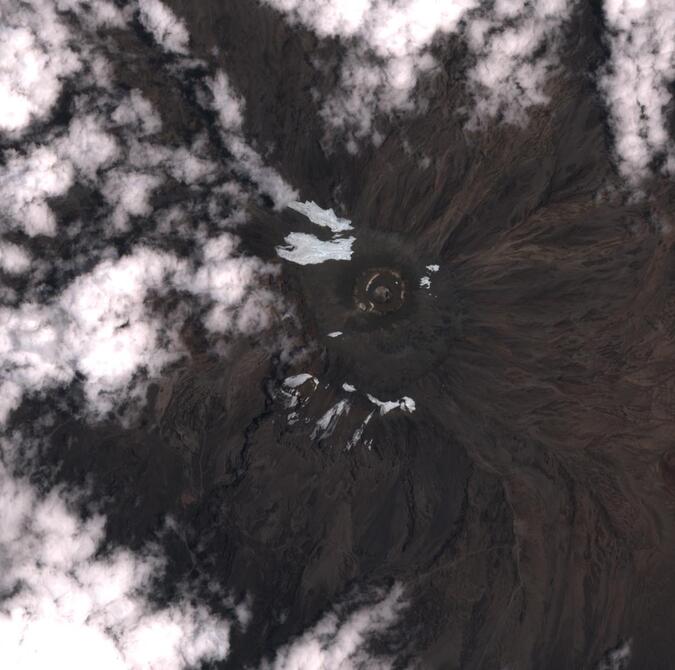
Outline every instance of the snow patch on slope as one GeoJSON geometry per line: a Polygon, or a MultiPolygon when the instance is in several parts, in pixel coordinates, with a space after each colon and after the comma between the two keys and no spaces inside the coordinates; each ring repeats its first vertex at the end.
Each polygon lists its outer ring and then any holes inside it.
{"type": "Polygon", "coordinates": [[[378,406],[380,414],[384,415],[394,410],[399,409],[406,413],[413,413],[416,408],[416,403],[412,398],[405,396],[399,400],[393,401],[381,401],[370,394],[366,394],[370,402],[378,406]]]}
{"type": "Polygon", "coordinates": [[[277,247],[276,251],[280,258],[302,265],[310,265],[322,263],[328,260],[350,260],[352,255],[352,245],[355,240],[354,237],[335,239],[324,241],[310,234],[293,232],[285,237],[286,245],[277,247]]]}
{"type": "Polygon", "coordinates": [[[330,240],[322,240],[312,234],[292,232],[285,237],[286,245],[276,247],[277,254],[284,259],[302,265],[318,264],[330,260],[350,260],[352,256],[352,247],[355,237],[345,237],[344,233],[353,228],[349,220],[337,217],[332,209],[323,209],[311,200],[310,202],[290,202],[288,207],[303,214],[316,225],[330,229],[333,234],[330,240]]]}

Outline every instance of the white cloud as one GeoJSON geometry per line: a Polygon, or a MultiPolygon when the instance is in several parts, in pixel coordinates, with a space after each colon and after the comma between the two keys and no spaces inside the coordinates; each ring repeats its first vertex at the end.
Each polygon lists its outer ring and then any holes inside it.
{"type": "Polygon", "coordinates": [[[112,120],[117,124],[129,127],[133,129],[138,137],[156,133],[161,130],[161,119],[152,106],[150,102],[145,99],[139,90],[133,89],[117,106],[111,116],[112,120]]]}
{"type": "Polygon", "coordinates": [[[70,123],[67,135],[63,136],[54,144],[61,160],[69,160],[82,176],[90,180],[94,180],[99,169],[111,163],[119,155],[119,148],[115,139],[104,129],[102,121],[95,115],[89,114],[82,117],[77,117],[70,123]]]}
{"type": "Polygon", "coordinates": [[[548,99],[543,90],[551,70],[557,65],[556,41],[560,33],[562,24],[568,19],[574,5],[573,0],[537,0],[530,2],[515,0],[498,0],[490,13],[469,23],[466,34],[468,43],[476,57],[476,63],[468,73],[470,85],[475,103],[472,120],[474,124],[501,114],[506,122],[520,125],[526,121],[526,110],[535,105],[547,104],[548,99]],[[544,49],[543,53],[535,57],[539,49],[544,49]]]}
{"type": "Polygon", "coordinates": [[[242,137],[231,135],[226,142],[227,146],[237,160],[236,167],[257,184],[259,190],[268,195],[272,200],[276,209],[280,210],[298,197],[298,192],[286,183],[280,175],[272,168],[265,164],[261,156],[245,142],[242,137]]]}
{"type": "Polygon", "coordinates": [[[608,651],[595,668],[595,670],[628,670],[631,659],[631,641],[629,640],[620,644],[612,650],[608,651]]]}
{"type": "Polygon", "coordinates": [[[21,228],[29,235],[54,235],[56,231],[56,221],[53,213],[46,202],[47,198],[62,195],[67,192],[74,180],[74,171],[71,162],[61,159],[53,147],[42,146],[31,150],[27,155],[21,155],[14,151],[6,152],[7,163],[0,171],[0,207],[5,216],[11,219],[10,223],[21,228]]]}
{"type": "Polygon", "coordinates": [[[134,167],[140,170],[160,168],[177,180],[190,185],[207,183],[219,170],[219,165],[213,161],[203,158],[199,154],[203,152],[198,139],[191,148],[182,147],[174,148],[142,141],[134,140],[129,143],[128,162],[134,167]]]}
{"type": "Polygon", "coordinates": [[[0,466],[0,556],[2,563],[0,586],[5,596],[0,604],[0,643],[5,667],[36,670],[48,667],[88,670],[94,664],[103,670],[179,670],[206,661],[222,660],[228,655],[230,623],[213,615],[205,607],[178,601],[162,608],[154,607],[149,600],[153,581],[164,569],[163,559],[152,551],[140,556],[122,548],[102,553],[105,521],[101,516],[91,516],[84,521],[58,489],[41,496],[27,480],[16,476],[7,465],[11,448],[5,441],[2,446],[4,453],[0,466]]]}
{"type": "Polygon", "coordinates": [[[298,198],[298,193],[286,183],[276,171],[265,164],[261,156],[245,140],[242,134],[242,127],[244,104],[243,100],[237,96],[225,73],[220,70],[214,78],[206,82],[211,98],[210,103],[212,108],[217,112],[222,129],[222,137],[226,146],[236,159],[236,168],[256,183],[260,191],[268,195],[272,200],[276,209],[282,209],[290,202],[298,198]]]}
{"type": "Polygon", "coordinates": [[[462,0],[446,3],[429,0],[410,0],[394,3],[383,0],[356,0],[352,2],[333,0],[265,0],[269,4],[311,28],[321,37],[336,36],[343,39],[348,49],[342,67],[338,89],[324,102],[321,114],[329,127],[347,130],[350,151],[356,151],[356,140],[370,136],[377,144],[379,136],[373,124],[377,113],[387,114],[395,110],[409,111],[415,108],[412,92],[421,74],[429,71],[436,64],[428,51],[433,40],[438,35],[463,34],[476,61],[468,74],[468,84],[475,101],[472,111],[472,124],[501,114],[507,122],[523,123],[527,108],[547,101],[543,88],[549,72],[556,62],[555,50],[561,25],[570,15],[574,0],[496,0],[492,5],[475,0],[462,0]],[[535,56],[545,44],[547,48],[544,54],[535,56]]]}
{"type": "Polygon", "coordinates": [[[438,3],[433,0],[406,0],[395,4],[381,0],[318,0],[267,0],[268,4],[291,15],[312,28],[322,37],[335,36],[347,37],[358,36],[367,42],[379,55],[400,58],[413,56],[426,47],[437,32],[448,33],[454,31],[464,14],[479,4],[474,0],[460,0],[450,3],[438,3]]]}
{"type": "Polygon", "coordinates": [[[31,260],[30,254],[23,248],[15,244],[3,241],[0,241],[0,269],[9,274],[21,274],[25,272],[30,268],[31,260]]]}
{"type": "Polygon", "coordinates": [[[0,28],[0,104],[0,131],[18,133],[24,130],[35,120],[43,119],[51,112],[61,91],[63,79],[72,75],[81,69],[82,64],[77,54],[70,46],[71,35],[68,29],[61,20],[55,10],[54,3],[47,0],[34,0],[29,3],[19,3],[14,0],[0,0],[0,14],[3,18],[0,28]]]}
{"type": "Polygon", "coordinates": [[[77,13],[79,19],[88,25],[88,27],[94,29],[104,27],[123,27],[127,20],[127,12],[121,10],[110,0],[96,0],[94,3],[89,0],[55,0],[56,7],[60,12],[71,11],[77,13]]]}
{"type": "MultiPolygon", "coordinates": [[[[162,288],[169,276],[185,271],[184,264],[172,256],[140,247],[132,254],[116,261],[103,261],[89,274],[78,277],[55,302],[45,305],[22,303],[18,309],[0,308],[0,359],[4,380],[2,389],[38,392],[55,385],[69,383],[78,372],[86,376],[85,388],[92,411],[102,413],[111,409],[116,394],[123,393],[135,373],[142,365],[151,374],[157,374],[164,365],[178,356],[174,342],[162,342],[163,328],[159,319],[146,313],[144,302],[150,290],[162,288]]],[[[0,418],[0,424],[14,406],[8,401],[0,418]]],[[[19,399],[12,393],[16,403],[19,399]]]]}
{"type": "Polygon", "coordinates": [[[73,184],[78,173],[84,179],[94,179],[98,170],[118,156],[117,142],[103,130],[100,120],[94,114],[73,119],[66,133],[60,135],[48,145],[30,146],[24,155],[13,149],[5,153],[6,163],[0,169],[0,206],[10,226],[22,229],[30,236],[41,234],[51,236],[56,234],[56,220],[47,199],[64,195],[73,184]]]}
{"type": "MultiPolygon", "coordinates": [[[[159,607],[151,600],[158,580],[164,576],[167,562],[156,546],[135,552],[106,543],[105,517],[85,511],[86,499],[82,492],[55,487],[39,492],[28,476],[18,476],[15,464],[19,452],[24,469],[26,454],[30,461],[31,445],[17,435],[0,441],[0,586],[4,596],[0,604],[0,643],[6,667],[36,670],[47,667],[89,670],[94,659],[100,670],[183,670],[226,659],[230,651],[230,635],[233,624],[246,628],[253,615],[248,601],[237,604],[223,593],[223,608],[231,615],[219,616],[196,601],[187,584],[180,589],[180,596],[159,607]]],[[[277,650],[273,659],[261,662],[259,670],[354,670],[361,667],[390,669],[393,659],[371,654],[369,644],[396,624],[405,606],[402,585],[396,584],[387,592],[381,592],[357,608],[341,606],[330,612],[300,636],[277,650]]]]}
{"type": "Polygon", "coordinates": [[[648,175],[650,164],[655,157],[660,156],[664,159],[664,172],[675,175],[675,146],[666,126],[666,107],[671,101],[667,86],[675,79],[675,8],[670,0],[605,0],[604,7],[611,53],[607,68],[598,85],[606,96],[620,172],[634,185],[648,175]]]}
{"type": "Polygon", "coordinates": [[[243,102],[233,89],[226,74],[220,69],[214,78],[206,82],[211,91],[213,98],[213,107],[218,113],[220,123],[224,130],[240,130],[243,120],[243,102]]]}
{"type": "Polygon", "coordinates": [[[152,211],[150,200],[152,193],[162,182],[162,178],[156,175],[122,169],[117,169],[108,174],[102,190],[103,195],[114,208],[112,222],[115,229],[122,231],[126,229],[131,216],[148,216],[152,211]]]}
{"type": "Polygon", "coordinates": [[[209,310],[204,319],[207,329],[216,333],[236,330],[248,332],[267,327],[274,299],[269,292],[251,291],[260,276],[275,271],[258,259],[237,255],[235,237],[224,235],[203,241],[199,265],[195,269],[188,260],[141,246],[122,258],[102,261],[90,273],[79,276],[52,302],[44,305],[24,302],[17,308],[0,307],[0,370],[4,379],[0,386],[3,396],[0,424],[19,403],[23,392],[37,393],[71,381],[78,373],[84,376],[84,387],[90,412],[97,416],[109,411],[122,399],[143,393],[144,383],[132,384],[137,373],[143,369],[149,377],[156,377],[166,365],[184,354],[177,332],[182,324],[180,309],[172,314],[173,322],[153,313],[146,303],[150,293],[164,294],[172,288],[192,295],[209,310]]]}
{"type": "Polygon", "coordinates": [[[420,75],[435,64],[427,50],[435,36],[459,31],[461,19],[479,4],[478,0],[460,0],[450,3],[441,3],[430,0],[408,0],[398,3],[374,0],[343,3],[336,0],[326,0],[317,3],[312,0],[267,0],[271,4],[312,28],[322,37],[337,36],[347,39],[350,49],[343,64],[339,88],[324,104],[322,115],[328,126],[345,129],[355,138],[370,136],[377,138],[373,125],[375,114],[412,109],[411,93],[420,75]]]}
{"type": "Polygon", "coordinates": [[[237,239],[229,234],[223,234],[205,242],[202,249],[203,257],[200,266],[185,285],[195,294],[205,297],[213,304],[204,320],[204,325],[212,332],[224,332],[231,329],[236,319],[237,330],[249,333],[266,328],[269,324],[269,315],[273,304],[279,301],[268,292],[262,291],[249,292],[261,275],[277,272],[274,268],[266,265],[258,259],[236,255],[237,239]]]}
{"type": "Polygon", "coordinates": [[[367,644],[372,637],[387,630],[397,621],[404,606],[402,586],[396,584],[383,599],[373,605],[361,607],[341,621],[337,613],[330,613],[323,617],[315,626],[300,637],[278,651],[273,661],[261,664],[262,670],[354,670],[358,668],[388,668],[393,665],[389,659],[375,657],[368,653],[367,644]]]}
{"type": "Polygon", "coordinates": [[[152,35],[158,44],[168,51],[183,55],[188,53],[189,34],[183,21],[177,18],[170,9],[159,0],[137,0],[140,12],[139,16],[141,23],[152,35]]]}
{"type": "Polygon", "coordinates": [[[459,30],[461,18],[479,5],[478,0],[460,0],[450,3],[436,2],[432,0],[406,0],[396,3],[379,0],[357,0],[349,3],[336,0],[266,0],[271,5],[310,27],[321,37],[337,36],[345,39],[350,49],[344,62],[338,91],[325,102],[321,115],[329,126],[346,129],[355,139],[374,135],[373,121],[376,113],[388,113],[396,109],[412,109],[410,96],[420,74],[430,69],[434,64],[428,50],[432,40],[439,33],[451,33],[459,30]]]}
{"type": "MultiPolygon", "coordinates": [[[[29,235],[62,235],[70,241],[68,255],[54,254],[32,258],[21,248],[8,242],[0,244],[0,265],[6,273],[26,273],[27,288],[3,290],[0,324],[0,424],[19,403],[24,394],[43,393],[81,377],[89,412],[98,417],[131,396],[141,398],[147,376],[153,377],[184,353],[178,332],[188,310],[198,308],[213,339],[225,332],[255,332],[269,327],[280,306],[280,297],[261,286],[260,278],[275,271],[258,259],[242,256],[237,249],[237,239],[221,231],[243,220],[243,210],[251,193],[266,192],[279,207],[297,195],[243,138],[240,129],[243,107],[224,75],[213,78],[214,104],[219,105],[225,141],[235,159],[228,166],[217,161],[205,131],[188,146],[164,146],[157,142],[162,120],[140,91],[123,92],[115,85],[112,68],[96,49],[95,37],[86,26],[117,25],[132,15],[126,10],[118,15],[111,4],[95,8],[79,0],[38,0],[30,6],[45,8],[44,17],[14,4],[9,15],[18,23],[26,11],[36,44],[49,44],[49,17],[57,17],[53,9],[75,11],[86,27],[81,32],[73,20],[71,33],[55,19],[54,32],[63,34],[59,49],[66,50],[71,39],[81,50],[83,71],[101,74],[73,79],[72,118],[67,128],[43,128],[20,150],[5,150],[0,167],[0,219],[4,229],[18,229],[29,235]],[[92,198],[94,209],[60,229],[49,199],[65,196],[77,182],[104,196],[101,206],[92,198]],[[153,193],[170,177],[191,186],[195,197],[165,210],[153,211],[153,193]],[[107,238],[124,239],[131,217],[143,217],[139,240],[125,242],[126,253],[120,258],[107,238]],[[153,313],[149,298],[171,291],[180,304],[170,315],[153,313]],[[181,253],[153,250],[159,233],[168,249],[182,237],[181,253]],[[257,184],[241,183],[230,178],[232,168],[257,184]],[[154,239],[150,247],[142,241],[145,231],[154,239]],[[45,291],[44,276],[50,272],[50,286],[45,291]],[[209,191],[202,199],[199,189],[209,191]]],[[[165,48],[181,51],[189,43],[183,25],[159,3],[140,0],[141,18],[165,48]]],[[[56,96],[60,90],[60,75],[54,75],[56,96]]],[[[49,57],[60,58],[58,50],[49,57]]]]}

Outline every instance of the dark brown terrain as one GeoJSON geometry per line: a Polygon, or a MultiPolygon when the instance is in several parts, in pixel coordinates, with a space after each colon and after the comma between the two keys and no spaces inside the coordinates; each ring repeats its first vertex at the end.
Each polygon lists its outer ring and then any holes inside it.
{"type": "MultiPolygon", "coordinates": [[[[166,594],[185,577],[217,581],[254,598],[256,613],[246,633],[235,632],[226,668],[253,667],[335,605],[400,581],[410,602],[399,623],[377,643],[403,667],[500,670],[596,668],[608,651],[632,639],[631,669],[675,668],[675,228],[672,184],[654,182],[646,199],[632,200],[618,191],[603,108],[588,76],[605,56],[597,36],[600,18],[590,5],[579,10],[567,30],[563,70],[549,84],[550,106],[533,110],[526,128],[498,124],[469,133],[458,110],[469,103],[461,83],[466,54],[452,41],[437,48],[443,67],[418,84],[429,103],[427,112],[381,119],[385,140],[352,156],[337,139],[329,145],[311,90],[331,89],[343,47],[285,22],[274,10],[249,1],[166,2],[188,25],[195,55],[225,70],[246,101],[245,134],[305,200],[338,204],[338,214],[352,220],[356,239],[352,262],[301,266],[283,262],[273,252],[288,230],[304,230],[302,215],[251,206],[249,223],[238,231],[247,250],[280,266],[281,274],[270,280],[298,316],[274,326],[307,355],[292,362],[259,339],[232,339],[225,357],[208,352],[197,326],[186,334],[192,358],[152,388],[142,418],[130,428],[66,420],[55,430],[50,458],[61,463],[61,477],[80,483],[91,477],[109,520],[110,540],[138,546],[157,533],[171,558],[166,594]],[[372,268],[394,270],[406,285],[400,309],[358,310],[359,283],[372,268]],[[279,390],[285,378],[305,371],[320,379],[315,393],[300,386],[301,420],[291,424],[279,390]],[[372,416],[358,445],[345,447],[373,408],[365,393],[384,399],[413,397],[417,410],[372,416]],[[352,409],[323,440],[312,435],[314,424],[335,403],[349,397],[352,409]],[[417,279],[429,263],[441,266],[427,292],[417,279]],[[167,512],[181,521],[185,536],[162,529],[167,512]],[[323,72],[308,64],[311,55],[327,64],[323,72]]],[[[161,112],[167,133],[187,137],[210,122],[185,90],[167,85],[139,35],[122,33],[115,37],[128,55],[117,76],[140,88],[161,112]]]]}

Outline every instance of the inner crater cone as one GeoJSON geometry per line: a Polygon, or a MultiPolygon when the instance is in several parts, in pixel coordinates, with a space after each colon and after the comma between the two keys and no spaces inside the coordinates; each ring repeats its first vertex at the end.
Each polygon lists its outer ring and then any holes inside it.
{"type": "Polygon", "coordinates": [[[406,293],[405,283],[399,271],[389,268],[372,268],[361,274],[357,280],[354,290],[354,301],[358,310],[368,313],[381,314],[391,313],[400,309],[404,302],[406,293]]]}

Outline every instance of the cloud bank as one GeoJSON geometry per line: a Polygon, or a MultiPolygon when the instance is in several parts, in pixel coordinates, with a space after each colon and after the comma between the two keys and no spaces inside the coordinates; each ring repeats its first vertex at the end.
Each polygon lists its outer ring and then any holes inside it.
{"type": "Polygon", "coordinates": [[[12,0],[1,0],[0,13],[3,17],[0,33],[0,98],[4,102],[0,108],[0,131],[19,133],[35,120],[42,120],[50,113],[61,91],[63,79],[73,75],[81,69],[82,65],[80,58],[70,44],[71,34],[57,14],[55,4],[46,0],[36,0],[31,3],[17,3],[12,0]]]}
{"type": "Polygon", "coordinates": [[[342,67],[338,89],[323,105],[322,116],[329,127],[347,132],[352,152],[357,150],[357,141],[368,137],[377,142],[379,138],[375,124],[376,115],[415,109],[414,90],[419,78],[437,65],[430,51],[434,40],[446,39],[453,34],[465,39],[474,60],[467,74],[467,85],[473,100],[470,117],[472,126],[497,116],[511,123],[524,123],[528,107],[548,102],[544,90],[547,77],[556,64],[556,52],[561,27],[575,6],[572,0],[497,0],[493,2],[462,0],[450,3],[439,3],[428,0],[409,0],[393,3],[382,0],[355,0],[348,2],[333,0],[266,0],[268,4],[311,29],[320,37],[339,37],[348,48],[342,67]]]}
{"type": "Polygon", "coordinates": [[[667,110],[672,103],[668,87],[675,79],[675,7],[667,0],[605,0],[604,9],[611,55],[606,70],[600,79],[599,85],[606,98],[620,173],[635,186],[656,167],[666,174],[675,174],[675,146],[667,128],[667,110]]]}
{"type": "MultiPolygon", "coordinates": [[[[4,439],[0,442],[0,585],[0,642],[6,667],[36,670],[48,667],[89,670],[93,662],[103,670],[180,670],[226,659],[230,651],[230,634],[233,626],[246,627],[254,614],[246,604],[235,605],[229,597],[222,600],[227,616],[217,614],[196,602],[186,586],[180,598],[158,607],[152,597],[166,568],[166,562],[156,546],[139,553],[106,544],[105,517],[87,511],[84,494],[55,488],[39,492],[29,477],[18,475],[15,466],[20,437],[15,435],[12,441],[4,439]]],[[[377,656],[369,650],[370,642],[396,624],[405,606],[402,588],[399,584],[349,612],[343,606],[325,615],[318,623],[277,651],[273,659],[261,662],[260,670],[347,670],[359,668],[390,668],[392,659],[377,656]]]]}
{"type": "Polygon", "coordinates": [[[184,347],[180,341],[179,329],[182,324],[180,309],[170,321],[148,307],[150,295],[161,296],[172,290],[185,292],[201,300],[208,309],[204,321],[208,329],[218,333],[233,328],[252,330],[267,325],[256,320],[249,310],[262,307],[259,294],[253,294],[250,302],[245,299],[258,274],[268,271],[262,262],[235,256],[236,239],[226,233],[203,243],[201,264],[193,268],[189,262],[174,255],[139,246],[131,254],[101,262],[90,273],[78,276],[55,300],[45,304],[23,303],[17,308],[0,308],[0,368],[4,376],[0,388],[0,421],[5,421],[25,393],[40,393],[58,385],[70,384],[78,375],[82,377],[89,410],[100,417],[129,395],[140,396],[145,384],[134,384],[136,375],[142,371],[144,378],[157,376],[165,366],[184,355],[184,347]]]}
{"type": "Polygon", "coordinates": [[[177,670],[227,658],[231,623],[214,615],[205,607],[183,600],[164,607],[153,606],[150,596],[153,582],[164,570],[163,559],[151,550],[141,556],[124,549],[103,550],[105,519],[92,514],[83,520],[67,496],[55,489],[41,496],[28,480],[12,472],[12,452],[17,446],[2,442],[3,461],[0,465],[0,586],[4,596],[0,604],[0,641],[5,667],[35,670],[47,667],[89,670],[94,664],[103,670],[177,670]]]}
{"type": "Polygon", "coordinates": [[[467,22],[466,39],[476,61],[468,73],[469,88],[473,95],[472,126],[496,117],[512,124],[525,124],[527,110],[533,106],[547,104],[549,99],[545,92],[545,84],[559,62],[557,54],[560,43],[560,34],[564,23],[570,16],[575,4],[572,0],[536,0],[532,2],[517,0],[496,0],[489,11],[481,12],[467,22]]]}
{"type": "Polygon", "coordinates": [[[84,391],[88,412],[100,418],[131,397],[142,399],[146,381],[187,353],[179,333],[188,315],[198,313],[207,332],[217,336],[234,332],[252,333],[269,327],[280,299],[262,285],[275,270],[255,258],[242,256],[232,229],[243,222],[247,200],[264,194],[279,208],[297,195],[247,142],[243,131],[244,105],[222,71],[198,80],[182,71],[195,65],[188,57],[189,36],[183,23],[158,0],[139,0],[136,16],[161,48],[177,56],[168,74],[193,87],[206,106],[217,111],[226,155],[208,139],[206,127],[186,144],[162,144],[162,117],[141,91],[117,85],[98,29],[130,26],[134,13],[107,3],[91,4],[73,0],[38,0],[25,4],[2,2],[8,24],[0,29],[0,46],[9,56],[0,66],[0,87],[11,101],[0,129],[10,138],[31,129],[30,141],[3,150],[0,175],[0,270],[8,276],[22,277],[18,289],[5,290],[0,301],[0,359],[1,381],[0,423],[5,422],[25,394],[42,394],[78,380],[84,391]],[[65,226],[59,211],[74,189],[89,191],[93,205],[65,226]],[[68,125],[35,126],[50,115],[67,79],[70,87],[68,125]],[[156,205],[161,190],[178,185],[188,187],[181,199],[166,209],[156,205]],[[176,304],[171,312],[162,311],[161,302],[171,300],[176,304]]]}

